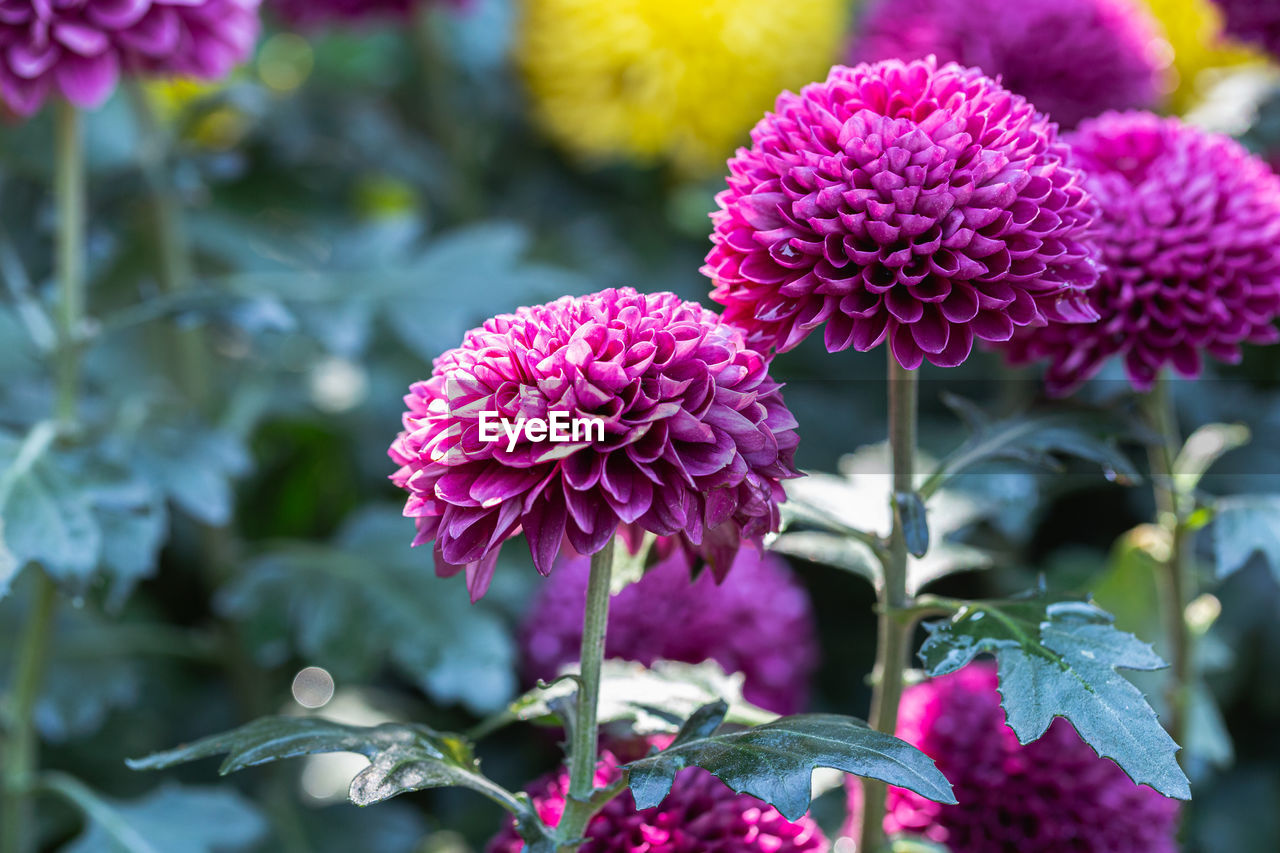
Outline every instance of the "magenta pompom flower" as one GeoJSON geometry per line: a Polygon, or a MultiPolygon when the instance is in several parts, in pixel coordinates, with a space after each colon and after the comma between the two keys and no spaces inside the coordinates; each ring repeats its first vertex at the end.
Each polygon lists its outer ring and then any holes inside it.
{"type": "MultiPolygon", "coordinates": [[[[715,660],[728,672],[743,672],[747,700],[784,716],[803,709],[818,656],[811,602],[783,559],[752,548],[741,549],[726,580],[718,586],[706,572],[691,582],[688,555],[678,550],[652,567],[642,578],[611,599],[605,655],[650,665],[658,659],[694,663],[715,660]]],[[[527,615],[520,635],[529,679],[554,678],[564,664],[578,661],[589,567],[587,558],[561,559],[527,615]]]]}
{"type": "MultiPolygon", "coordinates": [[[[606,805],[589,823],[580,853],[776,853],[818,853],[830,848],[817,825],[807,816],[796,822],[788,822],[777,810],[752,796],[736,794],[710,774],[696,767],[680,771],[667,798],[659,806],[638,812],[631,794],[627,791],[606,805]]],[[[535,809],[546,826],[555,827],[561,820],[569,786],[568,773],[562,770],[536,783],[530,791],[535,809]]],[[[507,828],[490,842],[486,853],[519,853],[525,846],[512,826],[507,828]]],[[[596,771],[595,786],[605,787],[617,779],[619,760],[607,751],[596,771]]]]}
{"type": "Polygon", "coordinates": [[[258,0],[0,0],[0,99],[17,114],[27,116],[37,112],[48,96],[56,91],[79,108],[99,106],[114,91],[120,74],[158,75],[171,74],[210,80],[222,77],[250,54],[258,35],[258,0]]]}
{"type": "Polygon", "coordinates": [[[1257,45],[1276,57],[1280,57],[1280,4],[1273,0],[1213,0],[1222,9],[1225,19],[1225,29],[1227,34],[1243,42],[1257,45]]]}
{"type": "Polygon", "coordinates": [[[1066,393],[1096,373],[1110,356],[1121,355],[1134,388],[1149,391],[1165,363],[1188,378],[1200,373],[1202,353],[1230,362],[1239,360],[1241,343],[1274,344],[1280,337],[1272,324],[1280,309],[1280,180],[1267,165],[1229,138],[1146,113],[1108,114],[1084,124],[1070,139],[1089,177],[1087,185],[1102,207],[1099,236],[1106,268],[1099,285],[1088,292],[1091,305],[1101,319],[1095,325],[1055,325],[1019,333],[1006,347],[1012,361],[1019,364],[1049,358],[1046,384],[1052,393],[1066,393]]]}
{"type": "Polygon", "coordinates": [[[1084,293],[1098,278],[1089,235],[1094,213],[1080,174],[1052,124],[1025,100],[976,70],[931,59],[834,68],[826,81],[780,97],[775,108],[752,132],[753,145],[730,160],[729,188],[718,195],[712,248],[703,271],[716,283],[712,298],[725,306],[725,319],[744,328],[752,346],[789,350],[824,323],[826,349],[867,351],[887,340],[893,355],[904,368],[915,369],[925,360],[946,368],[961,364],[969,356],[974,339],[1006,341],[1018,327],[1093,319],[1084,293]]]}
{"type": "MultiPolygon", "coordinates": [[[[269,5],[281,18],[292,26],[313,27],[336,21],[358,21],[376,19],[407,19],[415,9],[424,4],[425,0],[268,0],[269,5]]],[[[452,6],[463,6],[469,0],[447,0],[452,6]]]]}
{"type": "MultiPolygon", "coordinates": [[[[1133,782],[1113,762],[1099,757],[1064,719],[1056,719],[1041,738],[1023,747],[1005,723],[994,666],[979,663],[908,689],[903,696],[896,734],[934,759],[953,786],[958,805],[940,805],[902,788],[889,788],[884,825],[885,832],[917,834],[946,845],[952,853],[1003,853],[1020,850],[1041,853],[1080,853],[1086,851],[1125,853],[1175,853],[1179,804],[1133,782]]],[[[861,811],[860,786],[852,784],[850,813],[856,817],[861,811]]]]}
{"type": "Polygon", "coordinates": [[[866,12],[851,54],[855,61],[922,58],[929,55],[981,69],[1027,99],[1061,125],[1072,128],[1082,120],[1110,109],[1143,108],[1153,106],[1161,95],[1162,77],[1167,63],[1158,50],[1163,38],[1156,22],[1140,0],[970,0],[961,4],[950,0],[877,0],[866,12]]]}
{"type": "Polygon", "coordinates": [[[485,593],[503,541],[524,530],[538,571],[548,575],[564,538],[579,554],[596,554],[620,529],[632,541],[637,531],[679,537],[682,546],[708,560],[717,578],[723,578],[743,538],[757,540],[779,525],[778,504],[785,496],[779,481],[799,475],[791,463],[798,434],[763,355],[747,346],[741,332],[712,312],[669,293],[642,294],[625,287],[496,316],[465,336],[462,346],[437,357],[430,379],[412,386],[402,432],[389,451],[400,467],[392,480],[410,493],[404,515],[416,518],[418,545],[433,540],[437,573],[446,576],[465,570],[473,599],[485,593]],[[519,429],[520,420],[548,422],[561,417],[585,424],[569,441],[549,442],[545,433],[519,429]],[[517,438],[490,440],[495,417],[514,429],[517,438]]]}

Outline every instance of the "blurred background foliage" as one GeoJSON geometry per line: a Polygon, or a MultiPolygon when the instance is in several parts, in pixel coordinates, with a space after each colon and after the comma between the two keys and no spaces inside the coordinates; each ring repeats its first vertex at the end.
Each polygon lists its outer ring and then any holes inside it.
{"type": "MultiPolygon", "coordinates": [[[[502,706],[522,688],[515,630],[539,580],[519,548],[507,548],[490,596],[473,608],[461,584],[434,578],[428,553],[412,552],[386,455],[409,383],[428,375],[430,359],[487,316],[523,305],[624,283],[705,300],[709,286],[699,272],[724,157],[781,88],[819,77],[839,56],[856,9],[838,1],[785,4],[817,17],[821,30],[807,31],[805,13],[776,20],[774,3],[733,4],[756,34],[728,44],[698,44],[699,30],[729,7],[689,16],[684,4],[653,3],[652,34],[615,55],[554,22],[535,40],[519,43],[515,0],[475,0],[464,10],[428,7],[409,24],[371,24],[298,33],[268,23],[254,61],[223,86],[171,81],[121,93],[89,118],[91,307],[84,422],[92,429],[76,453],[41,454],[8,489],[0,517],[11,535],[0,558],[0,684],[12,683],[12,650],[35,595],[25,560],[39,560],[73,598],[60,612],[37,718],[45,767],[67,773],[65,796],[95,798],[162,851],[463,851],[479,849],[502,820],[496,808],[465,792],[427,792],[364,812],[344,803],[345,784],[361,761],[329,755],[214,782],[212,765],[188,768],[163,780],[127,771],[122,761],[269,713],[309,713],[305,702],[346,723],[410,718],[461,731],[502,706]],[[577,55],[616,71],[618,91],[601,93],[622,115],[531,110],[520,70],[562,99],[577,55]],[[337,688],[314,697],[296,673],[323,667],[337,688]],[[690,127],[688,115],[712,100],[725,108],[713,128],[690,127]],[[645,116],[628,115],[625,92],[638,92],[645,116]],[[172,263],[186,244],[194,270],[172,263]],[[745,83],[724,67],[761,71],[745,83]],[[731,90],[750,107],[716,98],[731,90]]],[[[1093,590],[1126,629],[1154,640],[1149,494],[1084,466],[1042,476],[995,469],[967,475],[940,524],[957,538],[942,558],[972,561],[974,571],[939,582],[937,592],[978,596],[1019,590],[1041,579],[1054,590],[1093,590]]],[[[1204,683],[1197,700],[1188,850],[1280,850],[1280,584],[1260,555],[1203,599],[1204,683]]],[[[0,427],[0,468],[24,457],[52,403],[40,356],[50,345],[50,120],[47,114],[0,131],[0,427]]],[[[1207,4],[1155,1],[1175,52],[1172,104],[1274,158],[1280,153],[1280,95],[1265,97],[1276,73],[1242,48],[1214,42],[1207,4]]],[[[856,472],[869,456],[841,457],[884,439],[883,354],[828,356],[814,340],[776,362],[801,425],[800,464],[813,470],[856,472]]],[[[1280,467],[1280,353],[1258,351],[1196,383],[1176,383],[1184,428],[1212,421],[1248,423],[1255,440],[1228,455],[1202,485],[1218,495],[1271,490],[1280,467]]],[[[874,631],[871,590],[854,575],[795,558],[794,567],[812,595],[824,650],[812,708],[864,715],[874,631]]],[[[938,456],[963,438],[940,392],[958,393],[999,412],[1039,399],[1035,373],[1012,374],[984,353],[953,372],[924,369],[922,443],[938,456]]],[[[556,762],[552,740],[517,727],[482,745],[488,773],[514,789],[556,762]]],[[[104,851],[116,843],[57,800],[41,800],[41,841],[48,850],[104,851]]],[[[816,806],[827,828],[843,820],[838,792],[816,806]]],[[[1098,401],[1121,396],[1122,384],[1100,380],[1087,392],[1098,401]]]]}

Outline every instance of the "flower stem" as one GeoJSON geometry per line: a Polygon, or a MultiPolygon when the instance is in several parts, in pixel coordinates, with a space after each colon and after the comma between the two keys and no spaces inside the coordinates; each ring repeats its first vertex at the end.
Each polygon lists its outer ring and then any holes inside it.
{"type": "Polygon", "coordinates": [[[11,692],[10,726],[5,745],[3,773],[3,806],[0,810],[0,853],[25,853],[36,848],[30,802],[31,787],[37,764],[38,741],[34,726],[34,709],[40,693],[51,634],[56,598],[56,586],[43,570],[36,570],[37,584],[34,601],[25,630],[18,644],[14,670],[15,674],[11,692]]]}
{"type": "MultiPolygon", "coordinates": [[[[81,121],[76,108],[63,100],[55,104],[55,194],[58,218],[54,264],[59,282],[58,327],[59,344],[55,358],[56,395],[55,413],[61,428],[68,433],[76,420],[80,368],[79,333],[84,309],[86,188],[81,121]]],[[[29,795],[37,766],[38,742],[33,713],[40,694],[51,637],[57,596],[56,586],[44,570],[36,568],[36,586],[27,624],[17,647],[3,767],[3,786],[0,810],[0,853],[26,853],[36,847],[29,795]]]]}
{"type": "MultiPolygon", "coordinates": [[[[168,137],[158,122],[147,94],[135,80],[126,85],[142,141],[141,152],[141,166],[151,205],[159,252],[160,280],[162,291],[171,296],[179,296],[191,290],[194,277],[182,208],[168,171],[171,154],[168,137]]],[[[177,329],[173,331],[177,379],[190,401],[202,409],[208,402],[209,387],[204,336],[196,329],[177,329]]]]}
{"type": "Polygon", "coordinates": [[[81,122],[76,108],[65,101],[57,101],[55,108],[55,154],[56,158],[55,191],[58,221],[55,267],[59,283],[58,327],[59,341],[56,369],[56,414],[63,427],[70,427],[76,418],[80,363],[79,333],[84,309],[84,275],[86,187],[81,122]]]}
{"type": "Polygon", "coordinates": [[[1169,710],[1168,730],[1178,744],[1185,743],[1189,699],[1192,683],[1193,637],[1184,616],[1195,586],[1190,537],[1187,522],[1189,511],[1187,496],[1181,494],[1174,480],[1174,463],[1182,443],[1168,378],[1162,376],[1143,401],[1146,417],[1160,440],[1150,446],[1148,450],[1159,523],[1169,536],[1170,549],[1168,558],[1161,563],[1157,580],[1171,664],[1166,694],[1169,710]]]}
{"type": "MultiPolygon", "coordinates": [[[[914,607],[907,591],[907,547],[902,514],[898,506],[898,495],[909,495],[914,490],[914,477],[918,386],[916,372],[903,369],[890,354],[888,380],[890,445],[892,459],[893,523],[888,552],[882,561],[883,581],[879,588],[877,656],[869,723],[878,731],[891,734],[895,731],[911,637],[916,620],[900,616],[914,607]]],[[[873,853],[884,845],[883,821],[886,793],[885,783],[864,778],[860,853],[873,853]]]]}
{"type": "Polygon", "coordinates": [[[557,831],[561,849],[572,850],[583,835],[590,817],[600,805],[592,804],[598,749],[598,728],[597,717],[601,670],[603,664],[612,572],[616,541],[610,540],[602,550],[592,556],[584,617],[584,626],[581,648],[580,679],[575,718],[572,730],[572,745],[570,759],[570,788],[563,817],[557,831]]]}

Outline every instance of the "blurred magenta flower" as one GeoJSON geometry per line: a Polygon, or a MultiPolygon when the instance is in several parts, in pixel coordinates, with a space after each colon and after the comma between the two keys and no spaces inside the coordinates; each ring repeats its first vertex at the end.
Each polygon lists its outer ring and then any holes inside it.
{"type": "Polygon", "coordinates": [[[1167,46],[1156,22],[1140,0],[972,0],[963,4],[947,0],[875,0],[864,15],[851,54],[854,61],[919,58],[930,55],[980,69],[1029,101],[1063,127],[1075,127],[1082,119],[1113,109],[1153,107],[1161,96],[1162,79],[1168,65],[1167,46]]]}
{"type": "MultiPolygon", "coordinates": [[[[642,578],[611,599],[605,656],[639,662],[647,666],[660,659],[692,663],[715,660],[728,672],[743,672],[747,700],[782,715],[803,710],[818,656],[812,608],[807,594],[782,558],[751,548],[741,549],[726,580],[718,586],[706,572],[691,582],[689,557],[679,549],[652,567],[642,578]]],[[[578,660],[590,560],[563,557],[525,618],[520,635],[529,680],[555,678],[564,664],[578,660]]]]}
{"type": "MultiPolygon", "coordinates": [[[[824,853],[830,848],[820,829],[807,815],[797,822],[789,822],[771,806],[751,796],[736,794],[708,772],[690,767],[679,773],[668,797],[658,806],[638,812],[629,790],[610,802],[590,821],[580,853],[796,853],[824,853]]],[[[546,826],[555,827],[560,823],[569,786],[568,773],[562,769],[538,781],[529,789],[534,807],[546,826]]],[[[513,827],[508,826],[486,847],[487,853],[519,853],[525,846],[513,827]]],[[[618,778],[619,759],[605,751],[594,781],[598,788],[609,785],[618,778]]]]}
{"type": "Polygon", "coordinates": [[[600,552],[618,530],[679,537],[682,546],[707,560],[717,578],[724,578],[743,538],[757,540],[779,525],[778,504],[785,496],[779,481],[799,475],[792,463],[797,427],[769,373],[765,357],[748,346],[741,332],[710,311],[670,293],[643,294],[627,288],[559,300],[494,318],[466,335],[462,345],[436,358],[431,378],[410,388],[402,432],[389,451],[400,468],[391,479],[410,493],[404,514],[417,520],[415,545],[433,541],[437,573],[447,577],[465,569],[473,600],[486,591],[503,541],[524,530],[538,571],[548,575],[565,536],[580,555],[600,552]],[[601,421],[605,433],[568,442],[538,441],[526,431],[513,440],[485,441],[481,421],[495,414],[515,425],[520,418],[550,421],[554,412],[601,421]]]}
{"type": "Polygon", "coordinates": [[[789,350],[824,323],[826,349],[867,351],[887,340],[894,358],[911,370],[926,360],[943,367],[957,366],[969,356],[974,339],[1006,341],[1018,327],[1093,319],[1085,294],[1099,276],[1089,235],[1095,211],[1066,145],[1057,140],[1057,128],[1025,100],[976,70],[929,59],[834,68],[826,81],[779,97],[776,108],[752,130],[753,145],[730,160],[729,188],[718,195],[712,248],[703,271],[714,280],[713,299],[726,306],[725,319],[745,329],[751,346],[789,350]]]}
{"type": "Polygon", "coordinates": [[[251,54],[259,31],[258,0],[0,0],[0,97],[11,110],[24,117],[36,113],[50,94],[59,94],[78,107],[95,107],[113,93],[120,75],[178,75],[206,80],[220,79],[251,54]]]}
{"type": "MultiPolygon", "coordinates": [[[[308,28],[334,22],[351,22],[372,19],[407,19],[416,9],[430,0],[267,0],[268,4],[281,19],[293,26],[308,28]]],[[[457,7],[465,6],[471,0],[439,0],[457,7]]]]}
{"type": "Polygon", "coordinates": [[[1275,57],[1280,58],[1280,4],[1272,0],[1213,0],[1222,9],[1225,19],[1225,30],[1227,34],[1245,43],[1259,46],[1275,57]]]}
{"type": "MultiPolygon", "coordinates": [[[[1113,762],[1099,757],[1064,719],[1056,719],[1041,738],[1023,747],[1006,724],[997,689],[997,674],[993,665],[977,662],[955,673],[911,687],[903,695],[896,735],[929,755],[953,785],[958,805],[941,805],[901,788],[889,788],[884,826],[886,833],[912,833],[946,845],[952,853],[972,853],[1113,851],[1117,853],[1175,853],[1179,805],[1147,787],[1135,785],[1113,762]]],[[[861,788],[855,783],[849,785],[851,822],[861,815],[861,788]]]]}
{"type": "Polygon", "coordinates": [[[1089,176],[1087,186],[1101,205],[1099,237],[1106,269],[1098,286],[1088,292],[1091,305],[1101,318],[1096,325],[1056,325],[1020,332],[1006,346],[1014,364],[1048,358],[1047,385],[1052,393],[1067,393],[1095,374],[1110,356],[1121,355],[1131,383],[1141,392],[1150,389],[1165,363],[1189,378],[1200,373],[1202,352],[1230,363],[1240,359],[1240,343],[1270,344],[1280,339],[1273,325],[1280,308],[1280,178],[1232,139],[1147,113],[1110,114],[1086,123],[1069,138],[1089,176]]]}

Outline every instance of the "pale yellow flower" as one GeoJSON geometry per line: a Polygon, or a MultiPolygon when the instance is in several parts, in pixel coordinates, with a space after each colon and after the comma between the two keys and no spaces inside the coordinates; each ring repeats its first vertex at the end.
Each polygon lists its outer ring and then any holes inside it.
{"type": "Polygon", "coordinates": [[[1221,12],[1211,0],[1144,0],[1163,27],[1172,52],[1172,60],[1168,81],[1169,97],[1168,110],[1180,115],[1199,102],[1215,73],[1250,63],[1260,64],[1266,61],[1264,54],[1230,40],[1224,36],[1221,12]]]}
{"type": "Polygon", "coordinates": [[[715,173],[738,145],[747,143],[750,128],[770,109],[780,91],[823,79],[845,45],[846,0],[615,0],[525,0],[517,56],[538,120],[561,146],[587,161],[669,161],[685,174],[715,173]]]}

